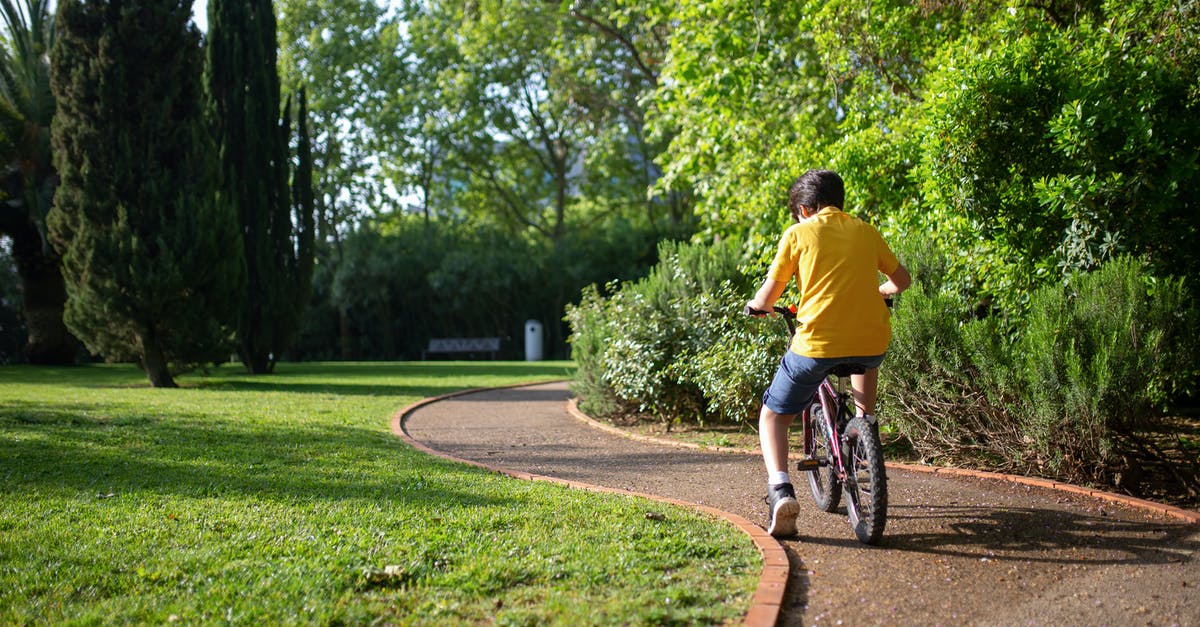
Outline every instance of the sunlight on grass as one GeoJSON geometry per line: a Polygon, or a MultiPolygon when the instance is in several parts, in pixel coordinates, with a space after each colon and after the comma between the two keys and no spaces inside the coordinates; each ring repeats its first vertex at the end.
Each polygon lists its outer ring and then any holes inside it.
{"type": "Polygon", "coordinates": [[[418,399],[459,389],[563,378],[572,371],[569,363],[432,363],[413,364],[281,364],[275,376],[250,376],[231,366],[180,378],[181,390],[151,389],[136,368],[104,365],[69,369],[0,367],[0,623],[225,621],[239,623],[499,622],[503,624],[721,622],[738,618],[748,605],[761,563],[750,541],[727,524],[687,510],[626,497],[585,493],[546,484],[519,481],[425,456],[407,446],[387,430],[391,414],[418,399]]]}

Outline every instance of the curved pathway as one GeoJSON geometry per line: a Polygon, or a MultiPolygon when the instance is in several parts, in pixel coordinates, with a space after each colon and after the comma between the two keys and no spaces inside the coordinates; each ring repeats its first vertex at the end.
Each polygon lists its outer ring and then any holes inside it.
{"type": "MultiPolygon", "coordinates": [[[[825,514],[808,505],[801,494],[800,538],[781,542],[788,555],[789,575],[778,623],[787,625],[836,624],[1117,625],[1200,625],[1200,527],[1173,517],[1077,493],[1004,481],[889,468],[889,522],[881,547],[866,547],[855,540],[844,515],[825,514]]],[[[593,485],[651,494],[719,509],[764,525],[764,472],[759,457],[691,449],[625,438],[593,428],[569,414],[565,382],[480,392],[439,400],[406,412],[404,429],[412,438],[434,450],[487,465],[593,485]]]]}

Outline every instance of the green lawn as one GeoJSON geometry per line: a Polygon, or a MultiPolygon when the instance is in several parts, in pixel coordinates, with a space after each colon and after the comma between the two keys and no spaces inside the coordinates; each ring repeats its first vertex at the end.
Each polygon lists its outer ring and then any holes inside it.
{"type": "Polygon", "coordinates": [[[223,622],[245,624],[498,622],[502,624],[720,622],[738,618],[747,608],[761,564],[753,544],[732,526],[690,511],[627,497],[591,494],[547,484],[520,481],[424,456],[388,431],[392,413],[421,398],[464,388],[563,378],[570,373],[570,363],[435,362],[418,364],[281,364],[276,375],[250,377],[238,366],[179,377],[180,389],[150,389],[140,371],[128,366],[94,366],[66,369],[0,367],[0,624],[223,622]]]}

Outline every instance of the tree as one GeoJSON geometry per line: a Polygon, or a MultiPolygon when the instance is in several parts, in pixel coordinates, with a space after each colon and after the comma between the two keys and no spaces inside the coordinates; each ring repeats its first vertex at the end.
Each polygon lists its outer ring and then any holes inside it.
{"type": "Polygon", "coordinates": [[[66,293],[58,258],[46,239],[46,216],[50,209],[57,177],[53,168],[50,145],[50,125],[56,109],[49,81],[49,55],[55,36],[48,0],[26,0],[22,5],[10,0],[0,0],[0,9],[8,36],[0,45],[0,104],[6,115],[5,133],[13,147],[0,164],[0,189],[5,197],[0,204],[0,232],[12,239],[12,255],[21,278],[24,318],[28,336],[25,352],[30,362],[40,364],[68,364],[75,361],[79,343],[70,333],[63,321],[66,293]]]}
{"type": "Polygon", "coordinates": [[[639,202],[646,208],[645,219],[657,230],[668,232],[690,231],[694,220],[691,189],[684,185],[676,189],[657,185],[663,173],[658,161],[675,135],[675,129],[665,126],[652,129],[647,120],[655,115],[658,104],[654,97],[669,50],[673,29],[672,10],[674,3],[657,0],[607,0],[564,4],[546,0],[559,5],[562,28],[551,49],[561,69],[555,78],[556,85],[578,104],[600,131],[599,140],[589,151],[589,167],[602,171],[620,186],[604,195],[611,202],[639,202]]]}
{"type": "MultiPolygon", "coordinates": [[[[388,187],[401,188],[404,184],[392,185],[391,164],[404,161],[404,154],[381,153],[381,148],[406,135],[395,127],[396,109],[386,105],[386,95],[397,91],[404,75],[396,71],[399,24],[393,15],[389,15],[373,0],[280,0],[278,29],[281,77],[290,92],[304,86],[308,96],[313,176],[315,188],[314,205],[317,229],[313,255],[327,270],[336,271],[344,256],[343,240],[365,214],[382,214],[392,205],[388,187]]],[[[353,359],[351,325],[346,304],[337,303],[342,358],[353,359]]]]}
{"type": "Polygon", "coordinates": [[[458,43],[459,63],[440,69],[444,81],[453,81],[453,88],[445,90],[451,147],[446,162],[458,170],[448,176],[466,184],[463,204],[483,209],[514,230],[531,229],[550,241],[559,240],[567,232],[569,212],[580,195],[583,177],[574,171],[583,161],[590,131],[575,104],[553,89],[557,60],[545,54],[557,29],[556,12],[535,4],[520,12],[507,11],[494,1],[462,9],[440,8],[436,16],[458,26],[452,40],[458,43]]]}
{"type": "Polygon", "coordinates": [[[279,72],[286,92],[295,92],[304,86],[308,97],[318,221],[318,242],[333,242],[366,208],[382,211],[388,207],[385,166],[377,157],[381,139],[397,135],[384,96],[398,89],[404,76],[395,71],[399,23],[373,0],[279,0],[278,5],[279,72]]]}
{"type": "Polygon", "coordinates": [[[971,277],[980,292],[1007,311],[1020,311],[1032,290],[1075,270],[1092,270],[1118,253],[1132,253],[1148,260],[1158,275],[1195,276],[1200,270],[1200,255],[1194,243],[1200,232],[1195,217],[1200,206],[1200,101],[1196,78],[1200,73],[1200,13],[1194,4],[1160,0],[1106,2],[1078,13],[1042,7],[997,12],[980,36],[965,47],[946,53],[921,111],[924,124],[920,169],[925,206],[961,222],[950,242],[974,254],[958,257],[954,273],[971,277]]]}
{"type": "Polygon", "coordinates": [[[659,133],[671,133],[671,141],[662,160],[664,175],[659,187],[694,190],[701,229],[707,237],[726,236],[749,238],[753,243],[747,250],[765,250],[772,245],[787,215],[781,202],[788,183],[812,164],[825,163],[825,147],[833,142],[837,121],[835,88],[821,64],[812,33],[799,27],[807,9],[806,3],[778,0],[750,3],[733,0],[681,0],[672,13],[673,28],[668,62],[664,65],[655,95],[657,104],[649,123],[659,133]]]}
{"type": "Polygon", "coordinates": [[[491,0],[467,4],[439,1],[412,3],[407,14],[407,91],[395,94],[396,106],[410,113],[407,145],[401,149],[415,185],[428,200],[433,181],[451,192],[441,197],[443,212],[462,211],[500,223],[517,235],[527,231],[552,243],[612,217],[638,217],[664,231],[679,232],[690,226],[685,203],[648,200],[648,187],[660,175],[652,162],[659,148],[646,138],[644,100],[657,78],[657,58],[663,44],[659,24],[620,2],[577,9],[561,3],[541,2],[513,12],[502,2],[491,0]]]}
{"type": "Polygon", "coordinates": [[[268,373],[295,337],[310,288],[314,236],[312,204],[293,208],[288,188],[290,113],[280,114],[280,83],[277,68],[276,20],[270,0],[214,0],[208,4],[209,23],[207,81],[221,162],[221,190],[236,207],[242,234],[248,287],[238,325],[239,356],[252,373],[268,373]]]}
{"type": "Polygon", "coordinates": [[[51,57],[51,85],[59,107],[52,130],[55,163],[62,178],[48,222],[50,235],[62,256],[68,294],[66,321],[92,351],[114,360],[137,358],[154,387],[174,387],[170,366],[216,360],[225,353],[240,294],[242,260],[233,208],[215,195],[215,152],[205,123],[201,83],[202,57],[199,32],[190,23],[191,1],[132,0],[100,2],[75,0],[61,3],[56,21],[60,38],[51,57]]]}

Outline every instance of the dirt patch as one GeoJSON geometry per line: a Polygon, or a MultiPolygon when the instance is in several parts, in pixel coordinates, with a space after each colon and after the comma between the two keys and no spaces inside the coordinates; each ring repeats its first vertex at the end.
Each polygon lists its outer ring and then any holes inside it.
{"type": "Polygon", "coordinates": [[[1131,451],[1125,455],[1124,469],[1115,475],[1116,481],[1110,490],[1193,510],[1200,509],[1200,416],[1178,416],[1165,418],[1153,430],[1138,432],[1130,441],[1131,451]]]}

